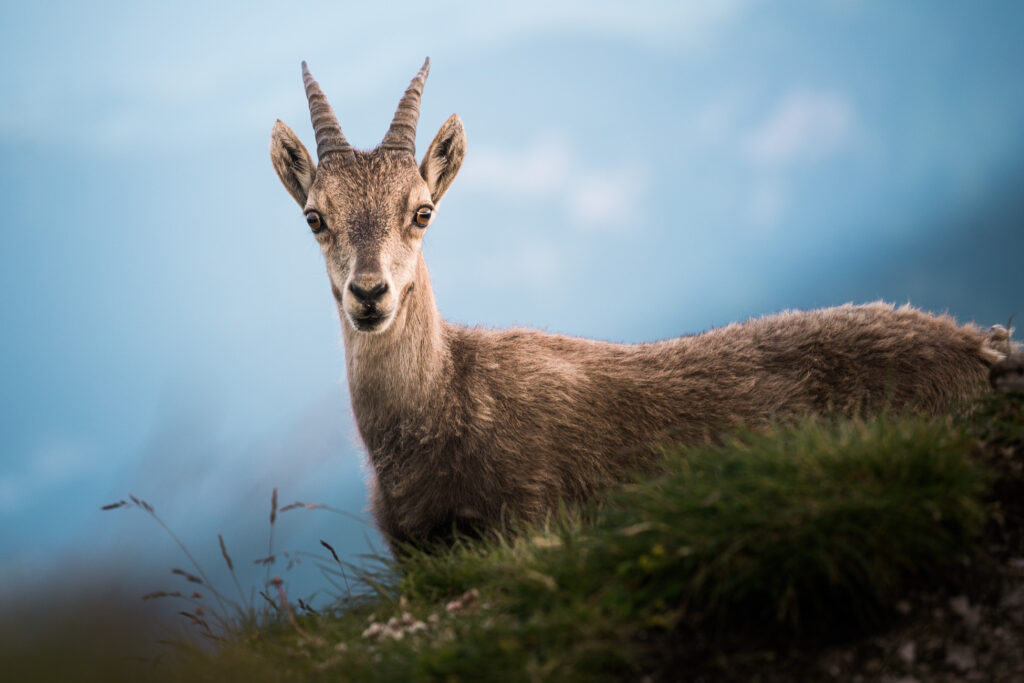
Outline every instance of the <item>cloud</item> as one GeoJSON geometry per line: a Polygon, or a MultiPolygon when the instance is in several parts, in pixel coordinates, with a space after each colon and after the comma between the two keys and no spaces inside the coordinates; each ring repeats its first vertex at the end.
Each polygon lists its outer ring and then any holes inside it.
{"type": "MultiPolygon", "coordinates": [[[[354,516],[341,519],[327,512],[288,513],[274,548],[318,550],[317,539],[326,537],[343,556],[368,551],[366,537],[380,541],[365,511],[365,491],[361,450],[352,446],[352,417],[341,387],[309,402],[299,413],[242,435],[231,432],[224,418],[226,407],[209,398],[209,385],[188,385],[169,393],[146,440],[132,454],[130,463],[115,462],[110,452],[81,447],[69,440],[55,440],[34,451],[21,467],[0,472],[0,516],[13,530],[0,555],[0,577],[38,574],[64,552],[74,553],[77,562],[120,561],[122,579],[144,578],[152,567],[180,560],[178,547],[135,513],[103,513],[97,508],[132,493],[154,505],[162,518],[191,549],[215,579],[220,558],[216,534],[223,533],[237,561],[264,555],[271,490],[279,487],[280,506],[298,500],[328,504],[354,516]],[[127,558],[136,562],[125,569],[127,558]]],[[[289,583],[306,591],[324,587],[317,574],[289,574],[289,583]]],[[[253,578],[254,568],[246,560],[238,570],[244,584],[253,578]]]]}
{"type": "Polygon", "coordinates": [[[764,228],[770,228],[777,224],[782,216],[787,204],[787,198],[781,183],[775,178],[755,186],[750,196],[748,207],[748,218],[753,225],[764,228]]]}
{"type": "Polygon", "coordinates": [[[87,474],[90,470],[89,461],[81,448],[68,441],[55,440],[37,449],[24,465],[20,472],[4,474],[0,478],[0,512],[17,512],[30,501],[70,481],[87,474]]]}
{"type": "Polygon", "coordinates": [[[225,428],[223,418],[227,408],[208,399],[194,399],[187,403],[189,396],[204,396],[200,386],[190,392],[183,386],[175,390],[147,439],[132,460],[134,471],[126,485],[133,491],[190,491],[189,499],[204,500],[209,510],[224,509],[240,504],[252,489],[277,487],[293,490],[308,480],[311,473],[335,472],[339,467],[357,471],[361,457],[352,458],[351,435],[353,429],[351,412],[339,387],[308,403],[298,414],[290,416],[253,438],[242,439],[225,428]]]}
{"type": "Polygon", "coordinates": [[[296,98],[299,57],[307,58],[320,78],[329,84],[343,84],[347,103],[394,90],[395,78],[408,78],[410,64],[418,64],[432,38],[417,38],[426,26],[444,26],[444,48],[436,50],[452,60],[475,61],[483,54],[540,37],[567,33],[605,38],[673,51],[698,48],[719,37],[751,2],[747,0],[695,0],[685,3],[649,0],[626,4],[612,0],[553,2],[534,0],[500,4],[463,2],[376,4],[353,6],[314,1],[307,10],[324,27],[362,26],[378,28],[347,32],[343,49],[329,40],[316,47],[302,31],[282,36],[277,6],[258,2],[248,10],[185,0],[171,12],[135,2],[101,15],[80,11],[26,13],[15,21],[5,48],[32,68],[0,70],[0,86],[5,90],[5,106],[0,112],[0,140],[129,152],[136,147],[164,152],[179,149],[182,143],[263,134],[274,117],[303,110],[296,98]],[[45,46],[32,38],[44,30],[50,39],[45,46]]]}
{"type": "Polygon", "coordinates": [[[552,199],[561,204],[566,218],[575,226],[585,229],[615,229],[633,228],[637,222],[632,218],[638,210],[648,182],[649,173],[647,168],[634,161],[614,166],[593,166],[573,156],[565,140],[554,136],[545,136],[519,150],[490,148],[481,149],[468,159],[462,178],[464,186],[468,189],[518,198],[527,197],[533,200],[552,199]]]}
{"type": "Polygon", "coordinates": [[[731,22],[754,2],[750,0],[690,0],[686,3],[667,0],[641,0],[631,3],[623,3],[616,0],[581,0],[553,3],[546,0],[524,0],[519,2],[496,7],[490,4],[474,4],[456,33],[464,40],[485,42],[507,41],[554,30],[601,34],[636,40],[648,47],[653,43],[674,49],[699,47],[715,37],[719,29],[731,22]]]}
{"type": "Polygon", "coordinates": [[[637,222],[634,217],[634,211],[647,183],[647,174],[641,166],[621,169],[609,170],[599,170],[590,174],[584,175],[573,183],[567,200],[569,215],[577,225],[584,226],[619,228],[633,228],[637,222]]]}
{"type": "Polygon", "coordinates": [[[840,92],[797,89],[784,96],[765,121],[755,127],[748,139],[747,151],[749,159],[760,165],[782,167],[798,163],[807,163],[819,161],[840,151],[850,143],[854,135],[856,118],[854,109],[840,92]]]}
{"type": "Polygon", "coordinates": [[[540,290],[558,282],[561,266],[559,250],[551,241],[543,239],[527,239],[511,246],[507,251],[491,254],[480,262],[480,266],[475,273],[476,281],[495,286],[506,286],[511,282],[528,285],[540,290]]]}
{"type": "Polygon", "coordinates": [[[10,476],[2,476],[0,479],[0,511],[15,509],[22,505],[24,498],[21,483],[16,477],[10,476]]]}
{"type": "Polygon", "coordinates": [[[735,141],[740,117],[745,107],[749,105],[741,92],[733,90],[715,96],[697,108],[684,131],[688,133],[693,144],[704,146],[714,146],[735,141]]]}
{"type": "Polygon", "coordinates": [[[520,151],[489,149],[474,150],[473,156],[467,158],[464,185],[504,193],[537,197],[551,194],[553,190],[565,187],[569,180],[572,160],[566,143],[560,139],[549,137],[540,139],[520,151]]]}
{"type": "MultiPolygon", "coordinates": [[[[756,228],[771,228],[780,222],[788,207],[787,176],[797,168],[819,163],[849,149],[858,135],[858,118],[854,107],[843,93],[833,90],[815,90],[804,88],[793,88],[783,95],[762,121],[740,136],[740,156],[748,162],[752,177],[745,210],[747,221],[756,228]]],[[[706,118],[713,121],[714,110],[710,110],[706,118]]]]}

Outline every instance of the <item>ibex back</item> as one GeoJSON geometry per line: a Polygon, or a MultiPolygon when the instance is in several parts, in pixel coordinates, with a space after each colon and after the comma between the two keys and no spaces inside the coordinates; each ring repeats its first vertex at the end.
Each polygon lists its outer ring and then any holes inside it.
{"type": "Polygon", "coordinates": [[[453,529],[485,531],[510,520],[539,521],[563,500],[583,500],[630,471],[652,465],[653,451],[643,445],[665,438],[686,442],[701,440],[733,422],[755,423],[811,412],[871,412],[886,407],[940,412],[976,395],[985,385],[987,367],[1010,349],[1006,330],[958,326],[951,318],[878,303],[775,315],[671,340],[636,345],[614,344],[523,329],[497,330],[463,327],[446,322],[438,312],[421,247],[438,205],[459,169],[467,148],[462,123],[455,114],[444,123],[417,167],[414,142],[421,94],[429,68],[428,59],[406,90],[383,142],[371,152],[358,151],[348,143],[326,98],[303,62],[303,77],[317,143],[317,164],[292,130],[278,120],[272,134],[271,157],[279,178],[303,210],[323,254],[342,325],[353,412],[373,470],[371,506],[377,522],[392,544],[429,542],[450,535],[453,529]]]}

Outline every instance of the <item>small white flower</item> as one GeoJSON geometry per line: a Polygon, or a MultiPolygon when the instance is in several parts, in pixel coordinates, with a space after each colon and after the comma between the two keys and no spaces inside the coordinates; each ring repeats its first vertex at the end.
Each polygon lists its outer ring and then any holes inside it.
{"type": "Polygon", "coordinates": [[[381,634],[384,629],[383,625],[377,622],[372,622],[368,628],[363,631],[362,636],[364,638],[368,638],[375,637],[381,634]]]}

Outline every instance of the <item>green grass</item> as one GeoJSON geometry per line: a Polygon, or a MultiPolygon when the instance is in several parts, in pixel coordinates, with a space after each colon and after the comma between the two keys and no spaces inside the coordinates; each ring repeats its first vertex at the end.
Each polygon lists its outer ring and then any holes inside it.
{"type": "Polygon", "coordinates": [[[819,641],[867,629],[888,613],[889,606],[910,588],[940,580],[964,558],[987,517],[983,498],[992,475],[972,454],[977,440],[966,427],[945,419],[883,418],[870,421],[809,420],[797,425],[736,434],[720,445],[664,449],[665,468],[614,491],[599,510],[566,510],[545,528],[523,530],[515,537],[460,541],[450,548],[411,552],[402,565],[374,576],[375,595],[336,614],[279,619],[266,626],[240,629],[211,657],[199,654],[188,669],[212,680],[234,677],[259,680],[568,680],[617,679],[665,670],[743,642],[819,641]],[[416,627],[396,623],[390,635],[363,634],[373,624],[403,619],[416,627]],[[449,613],[445,604],[461,598],[463,605],[449,613]]]}
{"type": "Polygon", "coordinates": [[[960,577],[984,526],[993,518],[992,483],[1018,471],[1024,443],[1024,395],[986,398],[966,420],[883,417],[871,420],[813,420],[732,434],[713,446],[663,448],[664,467],[610,492],[602,507],[563,510],[546,527],[521,529],[517,535],[479,540],[460,539],[451,547],[411,551],[398,567],[381,558],[347,577],[354,583],[346,601],[316,615],[284,600],[284,585],[271,587],[261,615],[250,604],[223,619],[215,649],[182,643],[147,678],[224,681],[608,680],[675,677],[707,667],[717,654],[793,645],[810,646],[865,632],[891,616],[891,606],[908,592],[960,577]]]}
{"type": "Polygon", "coordinates": [[[1024,392],[1017,392],[1003,394],[995,393],[984,395],[975,403],[973,412],[965,425],[969,433],[992,449],[1000,449],[1004,452],[1014,453],[1024,450],[1024,392]]]}

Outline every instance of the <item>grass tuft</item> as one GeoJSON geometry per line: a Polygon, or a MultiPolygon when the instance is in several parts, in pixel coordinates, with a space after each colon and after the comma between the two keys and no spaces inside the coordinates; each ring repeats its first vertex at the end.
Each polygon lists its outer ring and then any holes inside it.
{"type": "Polygon", "coordinates": [[[673,623],[713,627],[718,634],[760,628],[800,634],[834,633],[869,625],[895,596],[912,582],[932,578],[965,550],[985,519],[979,499],[988,477],[970,460],[971,442],[948,423],[886,418],[871,421],[808,421],[795,427],[738,434],[727,444],[696,449],[668,449],[664,475],[625,488],[587,536],[590,548],[587,570],[613,564],[620,582],[610,599],[642,614],[665,604],[664,617],[673,623]]]}
{"type": "Polygon", "coordinates": [[[795,638],[813,641],[860,631],[880,621],[907,588],[941,580],[964,558],[987,517],[983,498],[992,475],[971,456],[977,437],[963,423],[907,417],[870,420],[808,420],[796,425],[735,433],[719,445],[663,448],[664,468],[614,491],[600,509],[565,509],[544,527],[519,530],[518,535],[480,540],[458,539],[452,547],[409,551],[399,567],[385,563],[357,574],[357,582],[373,587],[373,595],[335,612],[288,614],[287,622],[246,631],[204,662],[203,670],[221,675],[239,665],[259,680],[431,680],[574,680],[615,679],[662,671],[741,641],[762,643],[795,638]],[[250,672],[254,658],[265,663],[250,672]]]}

